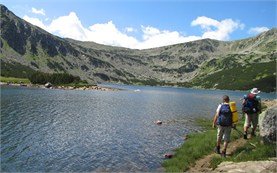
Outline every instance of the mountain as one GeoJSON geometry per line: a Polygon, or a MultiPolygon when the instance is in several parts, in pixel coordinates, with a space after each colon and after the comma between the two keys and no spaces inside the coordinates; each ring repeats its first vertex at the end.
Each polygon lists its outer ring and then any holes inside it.
{"type": "Polygon", "coordinates": [[[167,85],[192,86],[208,88],[231,89],[243,89],[254,86],[264,80],[274,84],[267,89],[271,91],[275,89],[276,80],[275,78],[277,29],[272,29],[259,35],[256,37],[230,42],[207,39],[200,40],[162,47],[142,50],[130,49],[103,45],[92,42],[84,42],[71,39],[57,37],[31,24],[16,16],[3,5],[0,5],[1,9],[1,35],[0,39],[1,47],[1,52],[0,56],[1,62],[1,75],[7,76],[11,75],[17,77],[27,76],[34,71],[39,71],[51,73],[64,72],[77,76],[92,83],[105,82],[116,82],[132,84],[167,85]],[[231,86],[225,86],[226,83],[231,86]]]}

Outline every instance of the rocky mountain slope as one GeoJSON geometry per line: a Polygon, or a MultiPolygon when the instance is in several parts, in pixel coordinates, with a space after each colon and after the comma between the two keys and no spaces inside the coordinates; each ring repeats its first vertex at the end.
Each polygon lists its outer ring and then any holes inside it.
{"type": "MultiPolygon", "coordinates": [[[[14,72],[13,74],[27,74],[33,70],[51,73],[58,72],[66,72],[80,77],[91,82],[101,82],[106,81],[136,84],[165,85],[193,86],[213,88],[218,88],[222,87],[222,83],[213,81],[213,75],[219,76],[220,72],[237,68],[246,70],[254,65],[258,65],[261,70],[255,69],[253,75],[246,79],[255,83],[269,77],[271,82],[276,84],[276,79],[271,77],[276,75],[274,70],[276,63],[276,51],[277,29],[273,29],[269,31],[252,38],[229,42],[206,39],[152,49],[139,50],[108,46],[90,42],[83,42],[70,39],[64,39],[53,35],[31,24],[16,16],[4,6],[0,4],[1,12],[1,35],[0,39],[1,47],[1,52],[0,57],[2,66],[1,71],[1,75],[9,75],[13,69],[26,69],[22,71],[14,72]],[[266,69],[270,66],[269,70],[266,69]]],[[[233,80],[241,82],[238,75],[233,80]]],[[[271,90],[275,87],[275,85],[269,89],[271,90]]],[[[240,85],[238,89],[242,89],[240,85]]]]}

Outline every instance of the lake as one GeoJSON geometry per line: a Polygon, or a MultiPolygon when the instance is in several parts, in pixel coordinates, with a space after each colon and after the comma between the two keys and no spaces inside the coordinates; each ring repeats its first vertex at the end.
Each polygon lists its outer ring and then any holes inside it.
{"type": "MultiPolygon", "coordinates": [[[[235,91],[206,90],[182,88],[115,85],[107,85],[110,86],[125,89],[121,91],[100,91],[58,90],[17,87],[1,87],[1,171],[12,172],[36,172],[40,171],[47,172],[63,172],[118,171],[159,171],[164,158],[164,154],[181,145],[184,141],[184,135],[197,131],[200,128],[193,124],[193,120],[198,117],[212,118],[219,103],[224,94],[230,95],[230,99],[239,103],[245,92],[235,91]],[[162,125],[154,124],[158,120],[164,121],[162,125]]],[[[261,93],[262,98],[275,99],[275,94],[261,93]]],[[[240,104],[237,104],[238,110],[240,110],[240,104]]]]}

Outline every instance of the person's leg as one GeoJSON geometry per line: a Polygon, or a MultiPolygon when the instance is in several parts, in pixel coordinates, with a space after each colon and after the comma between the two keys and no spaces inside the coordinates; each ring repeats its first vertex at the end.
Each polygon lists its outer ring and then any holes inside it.
{"type": "Polygon", "coordinates": [[[255,113],[251,115],[252,122],[253,128],[252,127],[251,137],[254,136],[255,136],[255,132],[258,124],[258,115],[259,114],[255,113]]]}
{"type": "Polygon", "coordinates": [[[247,134],[249,126],[250,128],[251,122],[251,116],[249,114],[245,113],[245,117],[244,130],[244,139],[247,139],[247,134]]]}
{"type": "Polygon", "coordinates": [[[221,153],[223,157],[226,157],[226,152],[228,145],[229,142],[225,141],[224,142],[224,148],[221,153]]]}
{"type": "Polygon", "coordinates": [[[230,141],[231,130],[231,126],[227,126],[229,127],[224,127],[224,132],[223,137],[224,143],[224,147],[221,153],[223,157],[226,157],[226,152],[228,145],[228,144],[230,141]]]}
{"type": "Polygon", "coordinates": [[[220,154],[220,146],[223,134],[223,130],[222,126],[218,126],[217,135],[217,141],[215,149],[214,148],[215,153],[220,154]]]}

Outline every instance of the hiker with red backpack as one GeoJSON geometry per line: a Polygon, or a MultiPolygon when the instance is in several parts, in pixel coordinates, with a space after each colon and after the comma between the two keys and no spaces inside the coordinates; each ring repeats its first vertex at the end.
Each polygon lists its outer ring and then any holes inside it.
{"type": "Polygon", "coordinates": [[[255,136],[255,132],[257,127],[258,121],[258,116],[260,112],[261,114],[261,98],[257,95],[261,92],[256,88],[254,88],[249,91],[251,92],[246,95],[244,95],[243,103],[242,104],[242,110],[245,114],[244,133],[244,139],[247,139],[248,130],[252,123],[252,126],[251,137],[255,136]]]}
{"type": "Polygon", "coordinates": [[[216,146],[214,150],[217,154],[221,154],[221,156],[226,157],[226,151],[229,141],[230,143],[230,138],[232,126],[233,125],[232,116],[232,112],[230,107],[229,102],[230,101],[229,96],[225,95],[223,97],[223,103],[219,104],[218,109],[217,107],[216,113],[213,120],[213,129],[217,124],[218,129],[217,134],[217,142],[216,146]],[[223,138],[224,142],[224,147],[221,153],[220,152],[220,145],[223,138]]]}

